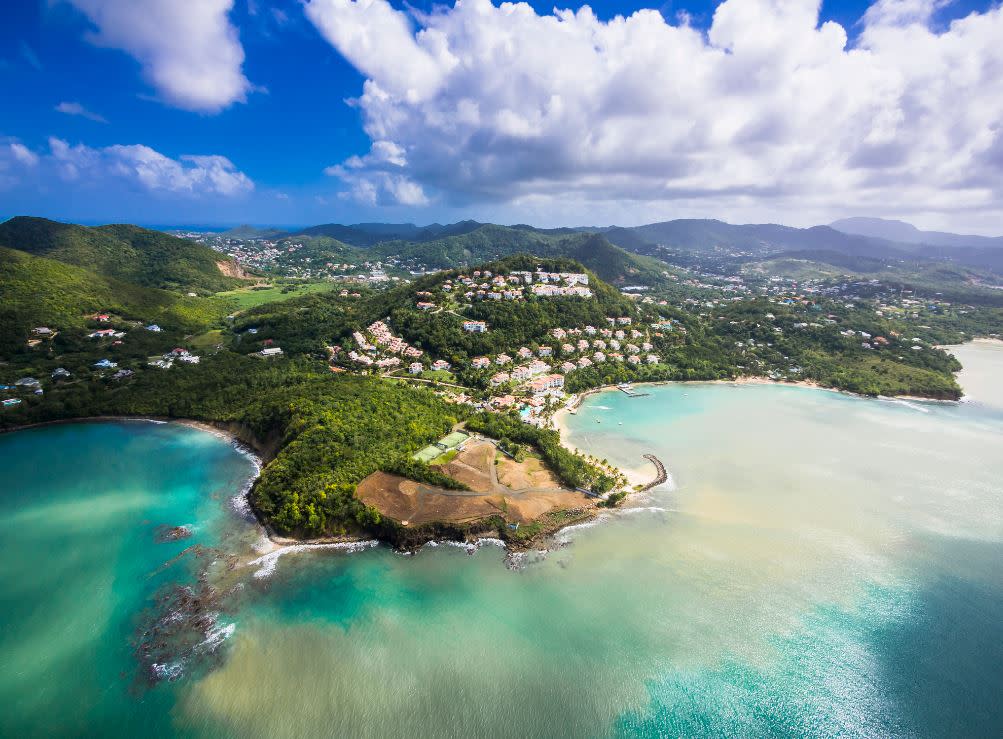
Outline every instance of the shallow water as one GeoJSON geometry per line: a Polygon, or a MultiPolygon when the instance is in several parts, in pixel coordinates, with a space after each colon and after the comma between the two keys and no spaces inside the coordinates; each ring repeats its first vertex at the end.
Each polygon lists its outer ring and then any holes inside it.
{"type": "Polygon", "coordinates": [[[568,545],[525,557],[516,571],[506,569],[504,551],[489,544],[470,556],[463,549],[440,545],[409,558],[380,547],[351,554],[301,549],[239,570],[244,589],[239,605],[220,619],[236,626],[212,662],[187,664],[179,680],[139,690],[129,639],[159,580],[191,578],[194,564],[147,576],[189,542],[154,544],[151,531],[159,523],[195,523],[198,539],[248,553],[254,528],[231,513],[227,498],[249,472],[248,463],[217,438],[175,426],[82,424],[0,436],[0,457],[9,476],[0,504],[0,585],[13,606],[0,616],[0,734],[80,733],[135,734],[137,728],[193,736],[427,735],[556,736],[744,735],[749,736],[999,736],[1003,731],[1003,454],[1003,351],[993,344],[958,347],[970,402],[955,404],[868,400],[808,389],[772,386],[680,385],[657,387],[643,401],[615,392],[592,397],[570,425],[573,443],[620,464],[643,469],[642,452],[656,453],[675,480],[598,524],[564,533],[568,545]]]}

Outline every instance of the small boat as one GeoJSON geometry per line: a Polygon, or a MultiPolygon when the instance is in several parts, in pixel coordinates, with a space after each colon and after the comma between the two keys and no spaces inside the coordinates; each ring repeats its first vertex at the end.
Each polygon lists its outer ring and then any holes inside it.
{"type": "Polygon", "coordinates": [[[622,422],[618,422],[618,425],[623,425],[623,424],[622,422]]]}
{"type": "Polygon", "coordinates": [[[598,419],[595,419],[597,424],[600,423],[602,422],[598,419]]]}

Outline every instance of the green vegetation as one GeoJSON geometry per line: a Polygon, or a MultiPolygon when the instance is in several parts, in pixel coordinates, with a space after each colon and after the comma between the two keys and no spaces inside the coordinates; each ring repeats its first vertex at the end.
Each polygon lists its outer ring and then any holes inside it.
{"type": "Polygon", "coordinates": [[[41,218],[15,217],[0,225],[0,245],[87,269],[104,276],[126,281],[142,286],[196,292],[203,294],[225,290],[239,285],[242,281],[222,274],[219,263],[237,275],[240,268],[227,257],[194,242],[130,225],[114,225],[91,227],[60,223],[41,218]]]}
{"type": "Polygon", "coordinates": [[[613,489],[620,481],[618,477],[562,446],[558,432],[529,425],[522,422],[516,414],[479,413],[468,419],[466,428],[497,439],[508,449],[513,443],[531,445],[539,451],[542,458],[563,483],[573,488],[585,489],[598,494],[604,494],[613,489]]]}
{"type": "Polygon", "coordinates": [[[336,283],[325,281],[310,282],[304,281],[285,281],[279,280],[272,284],[243,287],[218,293],[217,298],[231,300],[236,310],[242,311],[269,303],[298,297],[317,292],[327,292],[339,287],[336,283]]]}
{"type": "MultiPolygon", "coordinates": [[[[511,382],[493,389],[488,380],[500,365],[474,371],[470,358],[551,346],[554,366],[582,352],[563,349],[551,330],[597,327],[611,335],[613,317],[629,317],[636,364],[610,357],[564,372],[564,389],[571,393],[618,382],[717,379],[748,375],[808,381],[861,393],[956,398],[958,362],[934,345],[1001,331],[1003,307],[972,270],[937,263],[906,274],[858,256],[774,259],[767,270],[821,268],[811,279],[827,280],[848,267],[885,270],[894,287],[863,280],[812,297],[739,294],[686,277],[686,270],[614,247],[595,234],[465,224],[427,231],[393,247],[362,225],[344,236],[378,239],[365,247],[370,256],[399,250],[429,264],[471,264],[501,274],[519,270],[588,272],[592,296],[470,301],[442,284],[471,270],[452,269],[380,290],[352,288],[359,298],[341,297],[332,283],[291,281],[255,289],[219,273],[216,253],[189,242],[127,226],[88,228],[19,217],[0,226],[0,244],[18,243],[20,250],[0,247],[0,382],[30,375],[44,380],[44,394],[16,390],[23,403],[0,414],[0,428],[53,419],[115,414],[190,418],[227,424],[260,445],[269,461],[250,497],[259,516],[278,532],[298,536],[386,533],[389,524],[355,497],[356,484],[377,469],[453,490],[465,487],[439,470],[456,452],[431,448],[417,460],[414,453],[444,438],[457,423],[498,440],[501,449],[519,459],[536,453],[565,485],[605,495],[624,483],[614,469],[562,447],[557,432],[522,423],[517,413],[474,412],[471,405],[509,393],[525,398],[526,390],[511,382]],[[402,371],[390,381],[347,361],[352,332],[384,320],[393,333],[424,352],[423,363],[442,358],[453,364],[451,372],[424,372],[435,383],[412,383],[402,371]],[[195,351],[201,363],[150,367],[174,347],[195,351]],[[607,282],[651,287],[632,300],[607,282]],[[462,384],[466,404],[453,403],[442,382],[462,384]],[[465,333],[460,326],[467,318],[487,322],[487,333],[465,333]],[[270,359],[249,356],[267,346],[281,346],[284,356],[270,359]],[[418,292],[431,294],[437,310],[417,311],[418,292]],[[47,325],[58,333],[39,340],[31,329],[47,325]],[[113,328],[116,337],[86,338],[97,328],[113,328]],[[93,366],[101,358],[117,365],[107,372],[93,366]],[[210,297],[189,297],[185,293],[225,290],[210,297]],[[68,369],[69,377],[50,378],[56,367],[68,369]],[[98,312],[111,314],[107,322],[93,319],[98,312]],[[144,330],[152,322],[164,331],[144,330]]],[[[313,250],[361,251],[326,233],[313,236],[313,250]]],[[[510,536],[521,542],[560,523],[556,513],[510,536]]],[[[539,399],[544,418],[556,401],[539,399]]],[[[623,496],[612,492],[607,504],[616,505],[623,496]]]]}
{"type": "Polygon", "coordinates": [[[444,436],[457,421],[460,410],[429,392],[358,376],[333,377],[322,364],[310,362],[265,362],[224,353],[196,365],[139,373],[131,383],[113,386],[102,383],[74,383],[54,389],[43,402],[28,405],[16,414],[0,415],[0,425],[99,415],[166,416],[237,424],[256,438],[278,447],[276,455],[265,467],[251,497],[256,511],[280,533],[311,536],[369,531],[380,519],[354,496],[355,485],[371,473],[380,469],[438,485],[462,489],[461,484],[409,458],[417,449],[444,436]]]}
{"type": "Polygon", "coordinates": [[[20,350],[33,327],[48,326],[61,329],[85,326],[88,315],[100,311],[113,313],[124,318],[158,323],[166,328],[187,331],[200,330],[219,320],[226,314],[227,306],[217,299],[184,297],[167,291],[142,287],[98,274],[92,271],[46,258],[36,257],[15,250],[0,248],[0,283],[3,297],[0,303],[0,349],[5,355],[20,350]]]}

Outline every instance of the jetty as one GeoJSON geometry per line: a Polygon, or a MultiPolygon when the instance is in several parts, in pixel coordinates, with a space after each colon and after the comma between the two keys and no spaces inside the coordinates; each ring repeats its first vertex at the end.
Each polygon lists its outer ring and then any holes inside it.
{"type": "Polygon", "coordinates": [[[639,393],[634,390],[631,386],[627,385],[618,385],[617,388],[629,397],[645,397],[649,395],[648,393],[639,393]]]}
{"type": "Polygon", "coordinates": [[[656,478],[642,487],[639,491],[645,491],[657,486],[665,483],[668,478],[667,472],[662,462],[652,454],[644,454],[643,457],[655,465],[657,472],[656,478]]]}

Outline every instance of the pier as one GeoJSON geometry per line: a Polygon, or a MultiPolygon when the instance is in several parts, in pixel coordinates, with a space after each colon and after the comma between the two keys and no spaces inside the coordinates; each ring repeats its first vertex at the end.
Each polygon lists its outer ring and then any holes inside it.
{"type": "Polygon", "coordinates": [[[624,386],[620,385],[622,386],[617,386],[619,390],[629,397],[645,397],[649,395],[648,393],[639,393],[633,390],[633,388],[628,386],[624,386]]]}
{"type": "Polygon", "coordinates": [[[657,471],[657,475],[655,479],[643,486],[640,490],[645,491],[657,486],[665,483],[668,478],[667,472],[663,464],[658,458],[651,454],[644,454],[643,457],[654,464],[657,471]]]}

